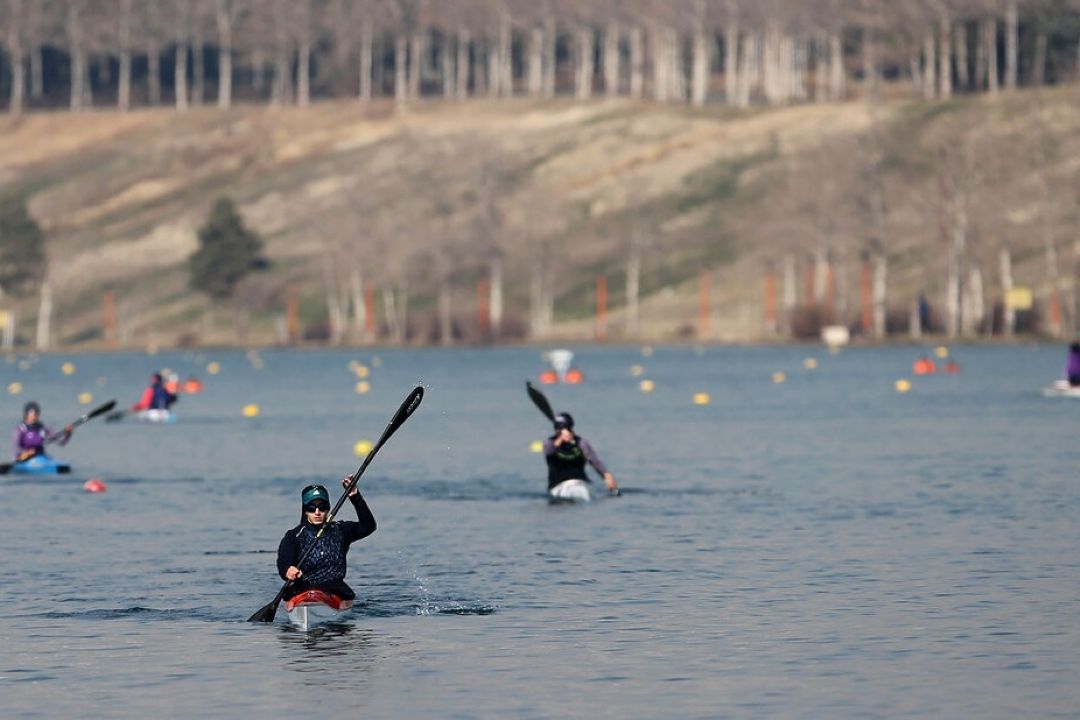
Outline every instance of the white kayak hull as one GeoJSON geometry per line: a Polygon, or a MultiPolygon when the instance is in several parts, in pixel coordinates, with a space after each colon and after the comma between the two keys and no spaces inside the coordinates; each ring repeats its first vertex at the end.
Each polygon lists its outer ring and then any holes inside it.
{"type": "Polygon", "coordinates": [[[1059,380],[1043,389],[1043,394],[1047,397],[1059,397],[1080,398],[1080,386],[1071,386],[1066,380],[1059,380]]]}
{"type": "Polygon", "coordinates": [[[335,595],[317,590],[309,590],[286,601],[286,610],[290,623],[299,629],[306,631],[319,625],[339,619],[343,613],[352,607],[354,601],[343,599],[335,595]]]}
{"type": "Polygon", "coordinates": [[[134,419],[145,422],[158,423],[174,423],[177,419],[175,415],[170,411],[166,409],[148,409],[134,413],[134,419]]]}
{"type": "Polygon", "coordinates": [[[558,484],[549,490],[549,500],[553,502],[589,502],[592,498],[591,484],[584,480],[578,479],[569,479],[558,484]]]}

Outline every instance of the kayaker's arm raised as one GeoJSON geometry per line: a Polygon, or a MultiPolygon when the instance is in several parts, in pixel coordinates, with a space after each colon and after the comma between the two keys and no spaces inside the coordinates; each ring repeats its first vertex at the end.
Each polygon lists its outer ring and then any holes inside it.
{"type": "MultiPolygon", "coordinates": [[[[377,523],[371,511],[359,490],[357,485],[349,494],[349,498],[357,514],[358,521],[354,522],[350,521],[344,523],[346,531],[346,541],[351,543],[371,535],[377,528],[377,523]]],[[[343,487],[347,487],[352,478],[348,476],[342,480],[343,487]]]]}

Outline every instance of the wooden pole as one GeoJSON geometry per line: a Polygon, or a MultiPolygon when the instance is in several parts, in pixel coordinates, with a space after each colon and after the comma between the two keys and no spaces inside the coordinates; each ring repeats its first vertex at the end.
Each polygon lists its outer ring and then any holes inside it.
{"type": "Polygon", "coordinates": [[[608,299],[607,278],[602,276],[597,278],[596,285],[596,319],[595,334],[596,340],[603,342],[607,339],[607,305],[608,299]]]}
{"type": "Polygon", "coordinates": [[[864,334],[872,335],[874,327],[874,318],[872,296],[872,269],[869,260],[863,260],[861,280],[861,327],[864,334]]]}
{"type": "Polygon", "coordinates": [[[300,339],[300,328],[298,306],[299,302],[297,289],[295,285],[290,285],[287,292],[286,323],[288,344],[297,344],[300,339]]]}
{"type": "Polygon", "coordinates": [[[490,284],[486,278],[481,278],[477,284],[477,326],[479,337],[484,340],[489,336],[491,328],[490,301],[490,284]]]}
{"type": "Polygon", "coordinates": [[[778,329],[777,316],[777,283],[775,273],[771,270],[766,272],[764,283],[765,291],[765,329],[768,335],[775,335],[778,329]]]}
{"type": "Polygon", "coordinates": [[[113,290],[107,290],[103,296],[103,333],[105,341],[112,347],[115,347],[117,343],[115,296],[113,290]]]}
{"type": "Polygon", "coordinates": [[[711,334],[711,320],[710,281],[709,272],[706,270],[702,270],[699,275],[699,296],[698,339],[703,341],[708,340],[711,334]]]}

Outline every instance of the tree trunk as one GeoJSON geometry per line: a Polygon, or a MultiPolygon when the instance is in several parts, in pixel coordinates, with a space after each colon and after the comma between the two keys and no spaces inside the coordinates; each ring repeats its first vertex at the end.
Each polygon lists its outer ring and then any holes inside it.
{"type": "Polygon", "coordinates": [[[846,75],[844,67],[843,48],[839,34],[832,34],[830,38],[830,93],[831,99],[835,101],[842,100],[845,94],[845,79],[846,75]]]}
{"type": "Polygon", "coordinates": [[[151,107],[160,106],[162,99],[161,70],[160,61],[161,49],[155,45],[151,45],[147,51],[148,71],[147,69],[148,89],[148,101],[151,107]]]}
{"type": "Polygon", "coordinates": [[[644,41],[643,30],[639,27],[634,27],[629,30],[630,97],[636,100],[642,99],[644,95],[644,41]]]}
{"type": "Polygon", "coordinates": [[[661,28],[653,26],[648,34],[650,53],[652,60],[652,97],[658,102],[667,102],[669,95],[669,88],[668,84],[669,76],[667,68],[668,55],[664,46],[665,38],[661,28]]]}
{"type": "Polygon", "coordinates": [[[218,34],[218,93],[217,104],[220,109],[227,109],[231,107],[232,97],[233,64],[232,59],[232,18],[225,0],[217,0],[216,22],[218,34]]]}
{"type": "Polygon", "coordinates": [[[1008,0],[1005,19],[1006,29],[1006,88],[1012,91],[1018,87],[1019,55],[1019,21],[1017,0],[1008,0]]]}
{"type": "Polygon", "coordinates": [[[981,91],[986,89],[987,77],[987,71],[986,32],[988,25],[986,21],[980,21],[978,25],[978,29],[975,46],[974,68],[972,88],[976,91],[981,91]]]}
{"type": "Polygon", "coordinates": [[[290,88],[290,55],[287,47],[281,46],[275,52],[273,81],[271,93],[271,104],[276,107],[284,106],[288,101],[291,95],[290,88]]]}
{"type": "Polygon", "coordinates": [[[694,29],[693,42],[692,82],[691,103],[696,107],[704,107],[707,98],[709,80],[711,72],[711,56],[710,39],[705,30],[703,21],[698,21],[694,29]]]}
{"type": "Polygon", "coordinates": [[[950,99],[952,94],[952,70],[951,65],[952,61],[951,40],[952,36],[951,19],[947,13],[943,11],[939,21],[939,34],[941,45],[939,57],[940,66],[939,73],[941,90],[939,95],[943,99],[950,99]]]}
{"type": "Polygon", "coordinates": [[[526,91],[529,97],[538,97],[542,94],[543,82],[543,52],[544,34],[542,28],[534,26],[530,29],[527,59],[526,80],[526,91]]]}
{"type": "Polygon", "coordinates": [[[400,33],[395,36],[394,55],[394,92],[395,102],[399,104],[404,104],[408,98],[407,67],[408,39],[405,35],[400,33]]]}
{"type": "Polygon", "coordinates": [[[67,32],[70,46],[71,68],[70,91],[70,109],[74,112],[79,112],[83,109],[86,92],[85,87],[87,77],[86,54],[83,44],[83,31],[82,22],[79,12],[79,5],[73,3],[68,5],[67,22],[67,32]]]}
{"type": "Polygon", "coordinates": [[[886,297],[886,287],[887,257],[884,252],[878,252],[875,257],[873,273],[873,316],[874,336],[879,339],[884,338],[886,334],[886,312],[887,308],[886,297]]]}
{"type": "Polygon", "coordinates": [[[373,56],[374,48],[373,27],[370,20],[365,20],[360,29],[359,54],[359,85],[358,96],[360,101],[366,103],[371,101],[373,97],[373,56]]]}
{"type": "Polygon", "coordinates": [[[422,60],[425,50],[425,36],[423,32],[417,31],[412,34],[410,41],[408,69],[408,94],[411,101],[419,100],[421,93],[421,80],[422,60]]]}
{"type": "Polygon", "coordinates": [[[998,65],[999,61],[997,39],[997,20],[991,17],[984,22],[984,37],[986,53],[987,89],[992,96],[998,93],[1000,85],[1000,77],[998,65]]]}
{"type": "Polygon", "coordinates": [[[619,45],[620,33],[618,24],[614,22],[608,22],[604,34],[603,69],[604,75],[605,93],[608,98],[614,98],[618,95],[620,76],[620,49],[619,45]]]}
{"type": "Polygon", "coordinates": [[[544,97],[548,99],[554,98],[556,94],[557,56],[557,27],[555,19],[549,16],[544,22],[544,37],[545,41],[544,56],[544,97]]]}
{"type": "Polygon", "coordinates": [[[630,254],[627,266],[626,277],[626,336],[631,339],[636,339],[640,333],[640,278],[642,261],[641,256],[641,244],[640,239],[635,232],[631,242],[630,254]]]}
{"type": "Polygon", "coordinates": [[[448,279],[444,279],[439,283],[438,296],[438,317],[440,345],[447,347],[453,344],[452,313],[452,306],[451,287],[448,279]]]}
{"type": "Polygon", "coordinates": [[[297,105],[301,107],[308,107],[310,103],[311,49],[310,42],[306,37],[299,43],[297,67],[296,73],[297,77],[296,83],[297,91],[297,105]]]}
{"type": "Polygon", "coordinates": [[[864,94],[869,97],[876,98],[879,90],[879,65],[876,32],[871,28],[867,27],[862,29],[862,57],[864,94]]]}
{"type": "Polygon", "coordinates": [[[970,77],[968,48],[969,44],[968,33],[968,26],[966,21],[962,20],[954,25],[954,50],[955,54],[956,80],[958,87],[962,90],[970,90],[970,77]]]}
{"type": "Polygon", "coordinates": [[[452,45],[451,36],[444,33],[440,45],[439,61],[441,73],[441,86],[442,96],[444,100],[452,100],[455,95],[455,80],[454,49],[452,45]]]}
{"type": "Polygon", "coordinates": [[[1033,59],[1032,78],[1032,84],[1036,87],[1040,87],[1044,86],[1047,51],[1048,38],[1045,30],[1040,29],[1036,35],[1036,39],[1033,59]]]}
{"type": "Polygon", "coordinates": [[[593,78],[595,73],[594,60],[594,46],[595,38],[593,29],[587,26],[579,28],[577,32],[577,66],[576,97],[580,100],[588,100],[592,98],[593,78]]]}
{"type": "Polygon", "coordinates": [[[26,59],[22,39],[22,31],[18,19],[19,7],[17,4],[12,10],[16,18],[10,21],[7,34],[7,48],[9,55],[9,65],[11,73],[11,81],[8,111],[15,115],[21,114],[24,108],[25,98],[26,59]]]}
{"type": "Polygon", "coordinates": [[[206,73],[205,64],[205,45],[204,40],[200,31],[196,30],[193,37],[193,45],[192,49],[193,65],[192,104],[197,107],[201,106],[205,99],[205,77],[206,73]]]}
{"type": "Polygon", "coordinates": [[[725,29],[724,53],[725,51],[724,70],[725,96],[726,105],[734,106],[738,104],[738,64],[740,31],[736,20],[733,17],[725,29]]]}
{"type": "Polygon", "coordinates": [[[471,58],[470,49],[471,41],[469,29],[462,27],[457,31],[457,59],[456,66],[457,78],[456,96],[458,100],[465,100],[468,96],[469,81],[471,74],[471,58]]]}
{"type": "Polygon", "coordinates": [[[175,71],[174,75],[175,97],[175,106],[178,111],[183,111],[187,110],[189,106],[187,82],[187,51],[186,40],[178,38],[175,53],[175,71]]]}
{"type": "Polygon", "coordinates": [[[359,269],[354,266],[350,272],[350,289],[354,331],[356,339],[361,342],[366,342],[370,340],[367,336],[367,310],[362,275],[359,269]]]}
{"type": "Polygon", "coordinates": [[[965,298],[966,307],[963,313],[965,325],[965,335],[969,337],[978,336],[985,313],[982,277],[981,269],[976,264],[971,267],[969,273],[969,281],[966,289],[965,298]]]}
{"type": "Polygon", "coordinates": [[[31,98],[36,100],[44,97],[44,61],[43,57],[44,49],[39,45],[31,49],[30,56],[30,94],[31,98]]]}
{"type": "Polygon", "coordinates": [[[782,317],[780,321],[782,325],[783,334],[790,336],[793,330],[793,322],[797,301],[796,273],[795,256],[791,253],[785,253],[782,262],[782,294],[781,299],[782,317]]]}
{"type": "Polygon", "coordinates": [[[489,97],[494,98],[500,97],[501,93],[501,85],[502,75],[500,69],[500,61],[498,44],[497,39],[493,41],[489,39],[485,42],[486,52],[486,64],[487,92],[489,97]]]}
{"type": "Polygon", "coordinates": [[[513,37],[510,16],[505,13],[500,17],[498,55],[498,68],[500,97],[511,98],[514,94],[513,57],[513,37]]]}
{"type": "Polygon", "coordinates": [[[1000,252],[1000,267],[1003,298],[1003,334],[1009,338],[1014,336],[1016,322],[1016,312],[1010,301],[1014,283],[1012,269],[1011,255],[1008,248],[1003,247],[1000,252]]]}
{"type": "Polygon", "coordinates": [[[928,28],[924,36],[923,47],[924,58],[923,69],[923,97],[928,100],[937,97],[937,74],[936,43],[933,28],[928,28]]]}
{"type": "Polygon", "coordinates": [[[50,344],[51,319],[53,307],[52,292],[50,282],[46,280],[41,284],[39,311],[37,321],[36,349],[40,351],[48,350],[50,344]]]}

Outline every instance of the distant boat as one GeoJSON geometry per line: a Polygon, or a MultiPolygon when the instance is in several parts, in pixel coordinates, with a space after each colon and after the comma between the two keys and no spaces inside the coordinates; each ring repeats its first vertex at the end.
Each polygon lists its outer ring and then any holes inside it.
{"type": "Polygon", "coordinates": [[[1046,387],[1043,391],[1043,395],[1047,397],[1055,397],[1080,398],[1080,386],[1072,386],[1065,380],[1059,380],[1046,387]]]}

